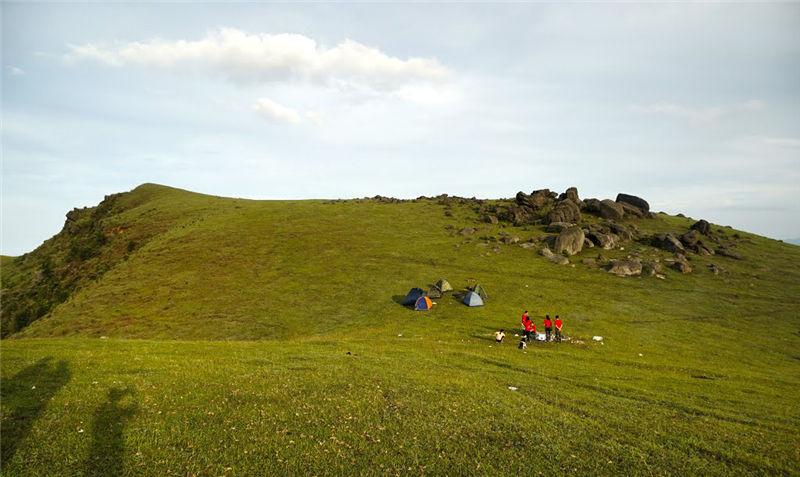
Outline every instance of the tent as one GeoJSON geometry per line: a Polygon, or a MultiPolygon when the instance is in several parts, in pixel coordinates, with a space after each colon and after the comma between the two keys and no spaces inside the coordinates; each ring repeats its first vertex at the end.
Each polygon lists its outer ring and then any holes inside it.
{"type": "Polygon", "coordinates": [[[469,292],[463,300],[462,303],[470,307],[475,307],[484,305],[483,301],[477,293],[473,292],[469,292]]]}
{"type": "Polygon", "coordinates": [[[479,284],[478,284],[474,287],[473,292],[480,296],[481,300],[486,300],[489,298],[488,297],[483,287],[479,284]]]}
{"type": "Polygon", "coordinates": [[[403,302],[403,306],[410,306],[415,305],[417,301],[420,297],[424,296],[424,291],[420,288],[412,288],[408,293],[405,298],[403,302]]]}
{"type": "Polygon", "coordinates": [[[432,303],[430,299],[426,296],[422,296],[416,301],[414,309],[416,311],[428,311],[432,307],[432,303]]]}
{"type": "Polygon", "coordinates": [[[447,292],[452,291],[454,290],[447,280],[443,279],[442,279],[437,282],[435,286],[442,292],[447,292]]]}
{"type": "Polygon", "coordinates": [[[443,295],[442,290],[435,286],[431,286],[427,294],[428,297],[433,298],[441,298],[443,295]]]}

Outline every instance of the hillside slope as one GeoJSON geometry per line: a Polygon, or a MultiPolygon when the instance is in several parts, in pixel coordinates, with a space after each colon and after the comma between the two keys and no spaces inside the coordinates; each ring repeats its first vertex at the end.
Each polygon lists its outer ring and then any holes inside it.
{"type": "MultiPolygon", "coordinates": [[[[638,233],[612,250],[584,249],[563,266],[552,263],[536,251],[555,237],[533,222],[514,227],[507,220],[520,219],[515,200],[479,201],[440,197],[402,202],[383,198],[342,201],[255,201],[219,198],[148,184],[74,215],[61,233],[30,254],[3,263],[3,326],[9,333],[2,343],[2,472],[8,476],[181,475],[637,475],[798,475],[800,416],[800,248],[716,225],[711,233],[719,246],[740,257],[686,253],[693,272],[684,274],[669,267],[676,255],[653,245],[662,232],[686,233],[695,220],[664,215],[617,221],[638,233]],[[415,312],[398,304],[411,286],[426,287],[444,276],[459,292],[480,282],[490,295],[483,308],[467,308],[448,293],[428,312],[415,312]],[[526,352],[515,348],[520,313],[528,309],[541,330],[543,314],[561,314],[569,342],[532,344],[526,352]],[[618,277],[582,260],[602,254],[613,260],[636,256],[663,264],[662,277],[618,277]],[[510,330],[510,344],[497,346],[490,337],[499,328],[510,330]],[[25,322],[15,320],[33,306],[42,306],[41,317],[25,322]]],[[[602,218],[587,212],[580,221],[587,227],[604,227],[602,218]]]]}

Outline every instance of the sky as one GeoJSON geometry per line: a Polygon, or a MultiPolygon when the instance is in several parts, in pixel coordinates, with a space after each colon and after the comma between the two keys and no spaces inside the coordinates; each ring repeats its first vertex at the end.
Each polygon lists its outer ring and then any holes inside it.
{"type": "Polygon", "coordinates": [[[18,255],[32,250],[60,230],[70,208],[97,205],[106,194],[130,190],[146,181],[209,194],[256,199],[350,198],[379,195],[409,198],[442,194],[487,198],[512,197],[521,190],[578,188],[581,197],[612,198],[620,191],[647,199],[653,210],[685,215],[779,239],[800,238],[800,3],[220,3],[206,2],[134,3],[3,3],[2,9],[2,255],[18,255]]]}

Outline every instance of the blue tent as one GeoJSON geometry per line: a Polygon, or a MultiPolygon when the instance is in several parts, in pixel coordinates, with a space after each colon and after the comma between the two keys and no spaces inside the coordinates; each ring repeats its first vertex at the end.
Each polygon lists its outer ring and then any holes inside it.
{"type": "Polygon", "coordinates": [[[424,296],[419,298],[416,302],[415,307],[415,311],[427,311],[431,309],[432,303],[431,301],[428,297],[424,296]]]}
{"type": "Polygon", "coordinates": [[[415,305],[417,301],[420,297],[424,296],[424,291],[420,288],[412,288],[408,293],[405,298],[403,302],[403,306],[411,306],[415,305]]]}
{"type": "Polygon", "coordinates": [[[484,306],[483,300],[481,298],[477,293],[473,292],[469,292],[463,300],[462,303],[470,307],[484,306]]]}

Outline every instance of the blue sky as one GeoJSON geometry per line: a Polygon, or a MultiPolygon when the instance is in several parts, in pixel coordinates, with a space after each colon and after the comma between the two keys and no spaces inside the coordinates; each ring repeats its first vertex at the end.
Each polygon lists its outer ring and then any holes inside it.
{"type": "Polygon", "coordinates": [[[30,251],[62,228],[65,213],[73,207],[97,204],[107,194],[154,182],[211,194],[262,199],[338,198],[383,195],[410,197],[443,193],[483,197],[512,197],[518,190],[579,188],[581,197],[614,198],[619,191],[642,196],[657,210],[687,215],[777,238],[800,238],[800,3],[503,3],[37,3],[2,3],[2,254],[15,255],[30,251]]]}

